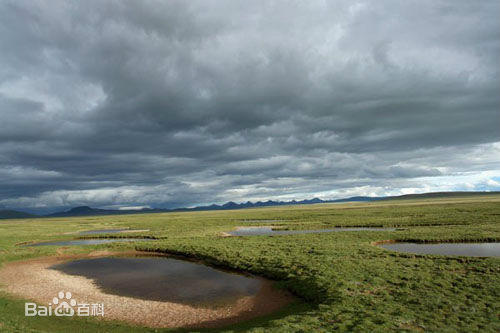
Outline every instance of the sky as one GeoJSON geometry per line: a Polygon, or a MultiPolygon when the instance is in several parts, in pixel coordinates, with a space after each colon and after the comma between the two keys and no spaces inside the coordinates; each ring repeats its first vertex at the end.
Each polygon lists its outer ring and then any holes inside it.
{"type": "Polygon", "coordinates": [[[500,2],[495,0],[333,1],[134,1],[45,1],[1,0],[0,5],[0,208],[45,212],[81,205],[105,208],[148,207],[185,207],[230,201],[285,200],[313,198],[332,199],[357,195],[379,196],[440,191],[500,191],[500,2]]]}

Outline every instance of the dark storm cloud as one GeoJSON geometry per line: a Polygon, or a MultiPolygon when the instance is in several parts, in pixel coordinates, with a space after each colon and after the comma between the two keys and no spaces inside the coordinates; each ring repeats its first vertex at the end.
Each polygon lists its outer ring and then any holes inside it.
{"type": "Polygon", "coordinates": [[[498,187],[499,117],[499,81],[500,27],[497,1],[458,1],[310,2],[130,1],[42,2],[2,1],[0,11],[0,206],[23,207],[56,207],[82,204],[117,206],[124,204],[163,206],[199,204],[216,201],[274,198],[333,197],[351,194],[391,194],[425,191],[498,187]]]}

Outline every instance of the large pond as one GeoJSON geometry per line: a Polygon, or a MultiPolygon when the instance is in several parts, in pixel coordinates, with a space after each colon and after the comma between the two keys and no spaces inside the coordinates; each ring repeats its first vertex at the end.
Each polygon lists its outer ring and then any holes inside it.
{"type": "Polygon", "coordinates": [[[43,242],[27,244],[23,245],[28,247],[35,246],[59,246],[80,245],[94,245],[111,243],[116,242],[121,242],[144,241],[149,241],[152,239],[138,238],[110,238],[108,239],[102,238],[100,239],[77,239],[73,240],[57,241],[43,242]]]}
{"type": "Polygon", "coordinates": [[[233,301],[239,297],[256,294],[259,290],[262,282],[258,279],[238,274],[229,273],[200,264],[187,261],[163,257],[105,257],[101,258],[76,260],[53,266],[50,268],[72,275],[78,275],[93,279],[98,286],[108,293],[148,300],[165,301],[195,305],[222,305],[228,301],[233,301]]]}
{"type": "Polygon", "coordinates": [[[491,257],[500,257],[500,242],[482,243],[417,243],[401,242],[399,243],[393,243],[378,245],[383,248],[400,252],[418,254],[431,254],[436,255],[459,256],[491,257]]]}
{"type": "Polygon", "coordinates": [[[393,228],[388,228],[366,227],[344,227],[324,229],[304,230],[273,230],[273,227],[265,226],[260,227],[238,227],[236,230],[228,232],[227,233],[232,236],[240,236],[263,235],[282,235],[305,234],[315,233],[336,232],[359,231],[393,231],[397,229],[393,228]]]}

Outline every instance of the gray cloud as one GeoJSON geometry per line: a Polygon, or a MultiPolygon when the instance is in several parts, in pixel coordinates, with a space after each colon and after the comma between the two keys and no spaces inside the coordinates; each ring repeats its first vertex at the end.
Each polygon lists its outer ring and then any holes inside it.
{"type": "Polygon", "coordinates": [[[497,1],[440,1],[385,1],[380,3],[360,1],[286,3],[282,2],[206,1],[86,1],[82,3],[2,1],[0,11],[0,206],[50,208],[86,204],[101,206],[139,205],[168,206],[267,198],[336,197],[351,194],[391,194],[435,190],[474,189],[497,189],[499,153],[500,26],[497,1]]]}

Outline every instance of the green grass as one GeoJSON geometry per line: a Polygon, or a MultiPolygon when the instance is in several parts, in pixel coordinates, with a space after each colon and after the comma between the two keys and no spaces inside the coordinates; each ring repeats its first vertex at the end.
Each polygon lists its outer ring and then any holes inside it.
{"type": "MultiPolygon", "coordinates": [[[[144,237],[156,237],[157,241],[70,247],[65,251],[77,253],[101,249],[125,250],[134,249],[179,254],[203,260],[211,265],[246,271],[276,280],[303,300],[271,316],[221,329],[198,331],[231,332],[488,332],[500,332],[500,258],[477,258],[413,255],[388,251],[371,244],[381,240],[459,241],[500,240],[500,195],[389,201],[368,203],[330,204],[262,208],[242,210],[48,219],[0,220],[0,262],[23,259],[54,254],[58,247],[19,247],[14,244],[35,240],[71,239],[76,236],[62,233],[82,230],[126,227],[151,230],[137,234],[144,237]],[[339,226],[398,226],[403,230],[392,232],[349,232],[277,236],[219,237],[219,233],[243,225],[271,225],[297,229],[339,226]],[[281,220],[277,222],[241,222],[245,219],[281,220]]],[[[129,326],[123,323],[101,322],[93,319],[24,317],[24,301],[0,293],[0,332],[144,332],[169,331],[129,326]]]]}

